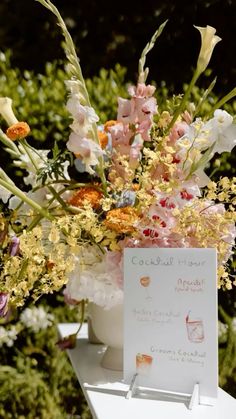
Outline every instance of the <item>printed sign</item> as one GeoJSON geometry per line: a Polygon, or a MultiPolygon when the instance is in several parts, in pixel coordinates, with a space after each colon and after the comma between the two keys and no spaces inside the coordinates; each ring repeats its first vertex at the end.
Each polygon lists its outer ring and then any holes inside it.
{"type": "Polygon", "coordinates": [[[124,263],[124,376],[125,382],[130,383],[134,374],[138,373],[138,385],[156,388],[163,390],[191,394],[195,383],[200,383],[200,402],[206,402],[217,397],[218,377],[218,366],[217,299],[217,289],[216,280],[217,258],[215,249],[191,249],[129,248],[125,250],[124,263]]]}

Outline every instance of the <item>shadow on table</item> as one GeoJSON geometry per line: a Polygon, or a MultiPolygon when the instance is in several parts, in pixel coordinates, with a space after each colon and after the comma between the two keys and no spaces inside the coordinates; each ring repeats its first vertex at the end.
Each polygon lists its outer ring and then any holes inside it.
{"type": "MultiPolygon", "coordinates": [[[[136,399],[142,399],[171,402],[180,403],[184,404],[188,409],[190,397],[186,395],[180,395],[161,391],[155,390],[138,388],[135,393],[132,397],[136,399]]],[[[112,389],[104,388],[96,386],[92,386],[88,384],[83,385],[87,391],[93,391],[98,393],[102,393],[126,398],[127,392],[126,390],[112,389]]]]}

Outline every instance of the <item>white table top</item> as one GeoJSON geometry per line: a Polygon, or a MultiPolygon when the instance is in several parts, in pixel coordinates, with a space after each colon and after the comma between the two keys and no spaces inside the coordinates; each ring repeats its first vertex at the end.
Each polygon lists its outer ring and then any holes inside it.
{"type": "MultiPolygon", "coordinates": [[[[138,392],[130,399],[125,398],[128,388],[127,384],[123,384],[123,379],[122,372],[118,372],[102,368],[99,364],[106,347],[103,345],[93,344],[89,344],[87,338],[87,325],[83,325],[78,338],[76,348],[72,350],[68,350],[68,354],[85,396],[94,419],[183,419],[187,418],[196,419],[236,419],[236,400],[219,387],[218,398],[215,406],[209,406],[197,405],[191,412],[188,408],[189,400],[185,397],[162,392],[152,389],[138,389],[138,392]]],[[[76,332],[78,328],[78,323],[58,324],[58,329],[62,338],[76,332]]]]}

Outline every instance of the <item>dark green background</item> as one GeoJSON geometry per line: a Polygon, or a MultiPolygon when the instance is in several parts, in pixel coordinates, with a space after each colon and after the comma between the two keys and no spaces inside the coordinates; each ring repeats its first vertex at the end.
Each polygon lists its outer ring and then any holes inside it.
{"type": "MultiPolygon", "coordinates": [[[[236,47],[235,27],[236,19],[236,0],[171,0],[139,0],[135,1],[123,0],[114,1],[108,0],[55,0],[54,4],[58,7],[72,35],[77,47],[85,77],[93,76],[101,67],[112,68],[117,61],[128,68],[128,78],[132,80],[137,69],[138,59],[143,48],[155,30],[166,19],[170,19],[164,33],[155,49],[148,58],[148,63],[151,68],[151,77],[158,82],[165,80],[168,84],[174,83],[176,88],[181,90],[182,84],[190,78],[192,68],[195,64],[200,44],[200,35],[192,25],[204,26],[208,24],[215,27],[219,36],[224,40],[217,45],[211,64],[218,77],[217,89],[221,93],[228,91],[234,87],[236,71],[235,57],[236,47]]],[[[13,49],[13,64],[23,69],[43,70],[46,62],[58,58],[64,57],[60,44],[62,38],[51,13],[34,0],[0,0],[0,50],[13,49]]]]}

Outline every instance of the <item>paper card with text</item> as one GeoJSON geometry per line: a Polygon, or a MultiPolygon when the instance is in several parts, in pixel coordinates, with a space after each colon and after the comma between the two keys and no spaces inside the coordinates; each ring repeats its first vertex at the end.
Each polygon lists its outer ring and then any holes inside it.
{"type": "Polygon", "coordinates": [[[202,402],[217,397],[218,377],[217,293],[216,276],[217,264],[216,249],[148,248],[129,248],[124,250],[124,377],[126,382],[130,383],[134,374],[138,372],[138,385],[156,388],[163,390],[191,394],[195,383],[200,383],[200,394],[202,402]]]}

